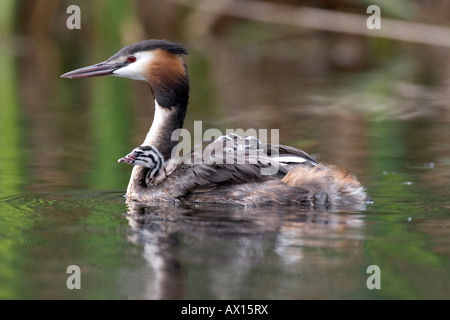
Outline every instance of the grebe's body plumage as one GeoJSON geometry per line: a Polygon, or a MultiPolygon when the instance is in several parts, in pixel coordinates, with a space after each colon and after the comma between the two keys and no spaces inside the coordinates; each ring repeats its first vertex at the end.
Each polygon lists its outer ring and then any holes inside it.
{"type": "Polygon", "coordinates": [[[189,96],[189,79],[186,66],[181,56],[188,53],[184,46],[163,40],[146,40],[122,49],[106,61],[95,65],[75,70],[61,76],[68,78],[81,78],[106,75],[118,76],[147,82],[155,99],[155,117],[150,129],[142,145],[118,161],[134,165],[127,191],[127,197],[134,200],[149,202],[182,202],[257,205],[275,204],[322,205],[326,207],[349,206],[363,207],[368,199],[364,189],[354,176],[344,169],[322,165],[302,150],[287,146],[265,144],[253,137],[240,137],[232,134],[220,137],[214,141],[203,141],[188,154],[179,159],[172,158],[172,151],[178,143],[177,129],[182,128],[186,113],[189,96]],[[261,173],[271,167],[276,169],[269,174],[261,173]],[[211,152],[204,152],[208,147],[211,152]]]}

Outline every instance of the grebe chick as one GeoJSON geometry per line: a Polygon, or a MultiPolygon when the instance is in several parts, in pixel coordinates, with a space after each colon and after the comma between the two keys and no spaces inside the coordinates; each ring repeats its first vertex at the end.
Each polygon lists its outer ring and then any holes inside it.
{"type": "Polygon", "coordinates": [[[132,150],[132,152],[118,160],[119,163],[125,163],[133,165],[141,166],[149,169],[143,177],[145,178],[144,182],[147,187],[150,187],[157,184],[161,181],[166,178],[167,174],[165,168],[166,170],[166,163],[162,155],[155,147],[151,146],[140,146],[132,150]]]}
{"type": "Polygon", "coordinates": [[[106,61],[69,72],[60,77],[67,78],[83,78],[108,75],[144,81],[148,83],[155,100],[155,112],[153,122],[142,145],[118,161],[134,165],[126,193],[129,199],[153,203],[158,201],[255,205],[277,204],[322,205],[331,208],[351,205],[362,209],[368,200],[365,190],[355,177],[346,170],[322,165],[302,150],[290,146],[264,144],[254,137],[241,137],[230,134],[219,138],[214,141],[203,141],[190,153],[179,159],[172,158],[172,152],[179,142],[179,132],[184,123],[189,97],[189,79],[187,69],[181,55],[189,54],[183,45],[163,40],[146,40],[123,48],[106,61]]]}

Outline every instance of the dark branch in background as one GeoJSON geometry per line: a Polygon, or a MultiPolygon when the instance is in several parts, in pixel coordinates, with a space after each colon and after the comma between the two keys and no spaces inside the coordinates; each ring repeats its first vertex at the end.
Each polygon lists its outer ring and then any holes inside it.
{"type": "Polygon", "coordinates": [[[371,30],[366,27],[366,22],[371,14],[359,14],[340,12],[316,8],[296,6],[284,4],[277,4],[266,2],[242,0],[230,0],[214,1],[206,0],[196,3],[186,0],[171,0],[176,4],[191,8],[197,11],[210,13],[216,15],[226,15],[260,22],[287,25],[333,32],[378,37],[387,38],[392,40],[405,41],[437,46],[450,47],[450,28],[448,27],[416,22],[411,22],[388,18],[383,17],[383,10],[381,13],[381,29],[377,29],[371,30]]]}

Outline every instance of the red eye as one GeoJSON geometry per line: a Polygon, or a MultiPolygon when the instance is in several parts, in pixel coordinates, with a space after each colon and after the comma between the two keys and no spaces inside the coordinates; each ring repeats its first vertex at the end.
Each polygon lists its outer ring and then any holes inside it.
{"type": "Polygon", "coordinates": [[[135,56],[129,56],[128,55],[127,60],[129,63],[133,63],[137,60],[135,56]]]}

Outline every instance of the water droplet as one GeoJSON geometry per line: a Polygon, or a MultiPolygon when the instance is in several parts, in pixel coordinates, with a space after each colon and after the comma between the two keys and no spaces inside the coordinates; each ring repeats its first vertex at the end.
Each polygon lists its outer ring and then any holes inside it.
{"type": "Polygon", "coordinates": [[[433,169],[435,166],[436,165],[432,162],[428,162],[430,163],[424,163],[423,166],[424,168],[428,168],[433,169]]]}

